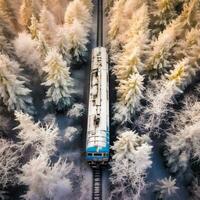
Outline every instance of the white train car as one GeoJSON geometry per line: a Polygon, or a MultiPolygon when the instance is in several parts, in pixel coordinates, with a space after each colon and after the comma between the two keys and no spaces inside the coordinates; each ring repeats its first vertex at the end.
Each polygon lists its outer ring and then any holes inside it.
{"type": "Polygon", "coordinates": [[[108,161],[109,157],[110,140],[109,123],[109,78],[108,59],[107,52],[104,47],[98,47],[93,49],[92,56],[92,61],[90,77],[90,90],[89,95],[88,116],[86,146],[86,157],[87,161],[91,164],[104,164],[108,161]]]}

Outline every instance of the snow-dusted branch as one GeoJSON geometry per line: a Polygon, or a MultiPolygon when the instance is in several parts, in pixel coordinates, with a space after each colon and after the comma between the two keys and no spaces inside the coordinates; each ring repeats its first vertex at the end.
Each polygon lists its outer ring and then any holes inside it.
{"type": "Polygon", "coordinates": [[[9,185],[14,185],[18,182],[17,178],[18,168],[20,164],[19,163],[20,159],[20,155],[18,146],[12,143],[7,141],[4,139],[0,139],[0,182],[1,188],[3,188],[9,185]]]}

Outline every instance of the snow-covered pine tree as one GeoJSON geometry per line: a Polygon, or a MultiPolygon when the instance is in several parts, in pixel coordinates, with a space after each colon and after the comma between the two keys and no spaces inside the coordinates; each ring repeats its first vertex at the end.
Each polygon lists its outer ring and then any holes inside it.
{"type": "Polygon", "coordinates": [[[155,72],[159,74],[160,72],[164,71],[164,72],[169,69],[172,68],[172,64],[174,63],[174,59],[170,60],[173,56],[173,54],[172,50],[177,39],[185,34],[185,32],[190,29],[189,28],[193,27],[199,22],[200,12],[198,8],[199,8],[199,1],[197,0],[193,0],[188,3],[185,3],[184,6],[183,10],[180,15],[169,24],[164,31],[160,33],[157,39],[152,41],[151,44],[152,50],[150,51],[149,58],[146,63],[146,70],[155,72]]]}
{"type": "Polygon", "coordinates": [[[91,13],[93,9],[93,5],[92,0],[81,0],[86,7],[90,12],[91,13]]]}
{"type": "Polygon", "coordinates": [[[57,25],[54,18],[53,14],[48,10],[46,6],[43,6],[43,7],[40,14],[40,18],[39,29],[44,37],[44,38],[47,43],[47,44],[51,45],[53,44],[53,40],[55,36],[57,27],[57,25]]]}
{"type": "Polygon", "coordinates": [[[116,76],[118,81],[127,79],[131,74],[136,72],[139,71],[141,72],[144,68],[144,62],[141,61],[141,57],[144,57],[145,52],[147,48],[148,38],[148,23],[149,25],[148,9],[146,4],[144,4],[136,10],[132,16],[132,18],[130,21],[130,27],[126,32],[123,40],[125,45],[124,46],[122,51],[120,55],[117,59],[116,64],[113,68],[113,72],[116,76]]]}
{"type": "Polygon", "coordinates": [[[6,38],[6,32],[9,33],[5,28],[5,26],[4,28],[1,22],[0,25],[0,51],[1,53],[9,55],[11,57],[15,56],[14,55],[13,45],[8,38],[7,36],[6,38]]]}
{"type": "MultiPolygon", "coordinates": [[[[58,49],[60,54],[61,53],[62,55],[64,60],[68,63],[70,63],[71,59],[70,49],[72,51],[73,37],[74,35],[70,37],[70,34],[68,37],[69,32],[67,28],[68,27],[61,25],[63,26],[58,26],[58,29],[54,40],[54,44],[58,49]],[[71,39],[72,41],[70,41],[71,39]]],[[[74,33],[77,34],[77,33],[78,32],[74,33]]],[[[71,28],[72,30],[72,27],[71,28]]]]}
{"type": "Polygon", "coordinates": [[[70,2],[66,10],[65,15],[65,26],[67,30],[68,33],[66,34],[69,48],[69,51],[74,58],[78,61],[85,56],[87,50],[86,46],[88,42],[89,32],[91,28],[91,24],[92,20],[91,14],[87,7],[85,6],[83,1],[81,0],[73,0],[75,1],[70,2]]]}
{"type": "Polygon", "coordinates": [[[132,116],[139,107],[141,98],[142,98],[142,91],[144,90],[143,81],[143,76],[138,73],[134,73],[130,75],[128,79],[124,80],[120,80],[119,85],[116,89],[117,89],[117,101],[114,105],[113,107],[114,111],[114,115],[113,120],[114,120],[118,122],[123,123],[127,121],[131,121],[132,116]]]}
{"type": "Polygon", "coordinates": [[[83,26],[79,21],[75,19],[68,29],[67,39],[69,47],[69,52],[72,56],[72,57],[76,59],[76,61],[79,61],[85,57],[87,51],[87,47],[86,46],[88,42],[88,33],[86,32],[85,31],[83,26]]]}
{"type": "Polygon", "coordinates": [[[183,108],[180,112],[176,112],[172,126],[172,127],[168,132],[167,139],[166,137],[165,144],[165,149],[164,154],[166,158],[168,166],[169,166],[171,171],[174,173],[176,172],[183,173],[189,168],[191,164],[191,160],[199,160],[200,158],[200,151],[199,147],[200,141],[199,133],[200,129],[199,123],[200,117],[200,102],[195,98],[190,95],[189,95],[184,102],[185,106],[183,108]]]}
{"type": "Polygon", "coordinates": [[[20,60],[26,64],[32,66],[30,67],[36,68],[40,71],[39,65],[40,66],[42,61],[41,60],[41,56],[37,49],[39,45],[39,42],[36,40],[31,38],[31,35],[25,32],[21,32],[23,33],[19,33],[17,39],[16,37],[13,43],[15,48],[16,54],[20,59],[20,60]]]}
{"type": "Polygon", "coordinates": [[[20,110],[31,113],[33,110],[32,103],[32,99],[30,95],[31,92],[32,91],[25,86],[26,80],[26,79],[19,74],[21,70],[18,63],[12,60],[10,60],[8,56],[1,54],[0,55],[0,92],[1,100],[2,98],[4,104],[7,106],[8,110],[20,110]]]}
{"type": "Polygon", "coordinates": [[[73,163],[70,163],[66,161],[62,161],[60,158],[56,163],[53,164],[45,155],[41,154],[41,155],[31,160],[26,164],[22,167],[21,172],[22,170],[22,174],[19,175],[19,180],[24,184],[28,186],[28,192],[24,195],[22,196],[26,199],[33,200],[47,199],[62,200],[69,196],[72,191],[72,185],[70,180],[68,176],[73,167],[73,163]]]}
{"type": "Polygon", "coordinates": [[[11,56],[11,58],[15,57],[14,50],[12,42],[13,38],[14,40],[15,34],[15,33],[7,22],[0,16],[0,51],[1,53],[9,55],[10,58],[11,56]]]}
{"type": "Polygon", "coordinates": [[[153,3],[152,9],[151,13],[153,17],[152,23],[153,29],[154,34],[156,34],[163,30],[173,19],[177,17],[178,14],[176,10],[176,6],[181,2],[178,0],[179,1],[173,0],[155,0],[153,3]]]}
{"type": "Polygon", "coordinates": [[[29,24],[30,26],[31,21],[31,17],[33,12],[32,5],[32,0],[23,0],[20,8],[20,24],[26,28],[28,29],[29,24]]]}
{"type": "Polygon", "coordinates": [[[5,22],[9,24],[10,28],[11,26],[14,31],[18,31],[19,29],[16,15],[9,1],[7,0],[0,0],[0,16],[5,22]]]}
{"type": "Polygon", "coordinates": [[[88,33],[91,27],[92,19],[91,15],[88,9],[84,4],[83,0],[73,0],[75,1],[71,1],[68,6],[65,13],[65,25],[68,27],[73,24],[76,19],[84,28],[84,31],[88,33]]]}
{"type": "Polygon", "coordinates": [[[47,158],[53,154],[56,150],[56,142],[58,139],[58,129],[55,125],[54,122],[48,123],[46,125],[42,125],[40,121],[36,123],[34,122],[33,118],[29,115],[22,112],[17,112],[16,110],[15,115],[16,119],[19,123],[17,127],[14,129],[19,130],[18,136],[21,140],[21,144],[23,148],[23,149],[30,148],[32,149],[31,156],[32,157],[41,153],[47,156],[47,158]]]}
{"type": "Polygon", "coordinates": [[[57,110],[64,110],[71,104],[72,98],[71,96],[72,94],[73,81],[70,75],[69,67],[67,67],[67,63],[63,60],[62,55],[59,54],[57,49],[51,49],[46,57],[45,62],[45,67],[43,67],[43,71],[46,73],[45,82],[41,84],[45,86],[48,88],[46,95],[46,103],[51,104],[53,104],[57,110]]]}
{"type": "Polygon", "coordinates": [[[155,186],[156,198],[156,199],[160,199],[167,200],[172,199],[174,198],[176,193],[179,188],[176,185],[176,179],[172,179],[171,176],[169,178],[165,178],[158,181],[157,185],[155,186]]]}
{"type": "Polygon", "coordinates": [[[111,171],[112,171],[110,180],[114,187],[114,189],[111,193],[111,199],[116,199],[116,197],[123,199],[131,199],[136,200],[140,199],[141,192],[146,188],[145,177],[147,173],[147,169],[150,168],[152,163],[151,158],[152,149],[151,142],[149,137],[145,135],[140,137],[135,131],[125,131],[120,134],[117,138],[117,140],[112,147],[114,151],[114,155],[113,155],[111,163],[110,162],[111,167],[111,171]]]}
{"type": "Polygon", "coordinates": [[[199,160],[200,158],[200,149],[199,147],[200,143],[200,139],[199,135],[200,127],[198,123],[194,123],[194,124],[190,126],[186,126],[176,134],[168,134],[168,136],[165,141],[166,147],[164,154],[166,157],[168,166],[170,167],[170,171],[174,173],[179,172],[177,171],[184,173],[188,168],[190,164],[191,159],[195,159],[199,160]]]}
{"type": "Polygon", "coordinates": [[[200,63],[200,34],[196,34],[200,32],[199,28],[194,31],[194,29],[191,29],[183,40],[184,40],[182,46],[183,44],[184,49],[179,52],[182,52],[183,59],[177,62],[173,70],[172,70],[166,75],[166,79],[162,81],[162,85],[161,86],[159,85],[158,91],[154,94],[148,97],[151,102],[151,105],[147,110],[148,115],[151,115],[150,120],[147,124],[150,128],[156,127],[158,128],[160,121],[166,112],[167,110],[167,105],[168,105],[173,102],[173,98],[177,95],[183,93],[185,89],[194,79],[200,69],[199,68],[198,63],[200,63]]]}
{"type": "Polygon", "coordinates": [[[119,1],[115,1],[113,6],[110,12],[109,17],[109,26],[108,24],[109,28],[108,35],[109,39],[111,42],[115,40],[118,34],[119,34],[124,31],[122,30],[121,30],[123,26],[123,11],[125,0],[117,0],[119,1]]]}

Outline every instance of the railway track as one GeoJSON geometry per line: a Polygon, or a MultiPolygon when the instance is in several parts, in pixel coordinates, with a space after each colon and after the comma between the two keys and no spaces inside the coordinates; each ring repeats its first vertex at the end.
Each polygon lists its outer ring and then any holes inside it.
{"type": "Polygon", "coordinates": [[[96,168],[93,168],[93,190],[92,199],[95,200],[102,200],[102,172],[100,167],[96,168]]]}
{"type": "Polygon", "coordinates": [[[97,0],[97,13],[98,11],[97,16],[97,42],[96,46],[99,47],[103,47],[103,0],[97,0]]]}

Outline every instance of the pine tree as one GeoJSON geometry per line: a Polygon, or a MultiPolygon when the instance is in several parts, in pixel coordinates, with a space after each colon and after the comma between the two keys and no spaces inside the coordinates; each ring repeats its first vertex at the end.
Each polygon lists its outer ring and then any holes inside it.
{"type": "Polygon", "coordinates": [[[73,58],[75,58],[76,61],[80,61],[81,59],[85,57],[87,51],[87,47],[86,46],[88,42],[88,36],[87,32],[84,31],[84,27],[83,26],[78,20],[74,20],[73,24],[68,28],[67,40],[68,42],[69,47],[69,51],[71,54],[73,58]]]}
{"type": "Polygon", "coordinates": [[[115,115],[114,115],[113,119],[117,121],[122,123],[131,120],[132,116],[138,108],[140,104],[140,101],[142,97],[142,92],[144,88],[143,85],[143,76],[137,73],[132,73],[127,80],[122,80],[119,82],[119,86],[115,89],[117,89],[117,101],[113,107],[115,115]]]}
{"type": "Polygon", "coordinates": [[[9,59],[10,58],[2,54],[0,56],[0,89],[1,93],[0,91],[1,100],[2,99],[4,104],[7,106],[8,110],[22,110],[26,112],[32,112],[32,99],[30,95],[31,91],[25,85],[26,79],[20,75],[21,68],[20,70],[18,63],[9,59]]]}
{"type": "Polygon", "coordinates": [[[147,60],[146,67],[147,71],[154,71],[157,73],[161,72],[163,70],[170,69],[172,66],[173,60],[171,61],[169,60],[171,56],[173,56],[172,48],[173,48],[175,43],[179,37],[185,33],[189,28],[195,26],[198,22],[200,14],[200,13],[198,9],[199,5],[199,1],[195,0],[191,0],[188,4],[186,3],[184,4],[184,8],[180,15],[169,24],[164,31],[159,34],[158,39],[157,39],[151,43],[152,51],[150,51],[149,59],[147,60]]]}
{"type": "Polygon", "coordinates": [[[59,49],[59,53],[61,53],[65,61],[67,61],[67,63],[70,63],[71,57],[70,51],[71,49],[69,48],[73,48],[72,45],[72,41],[69,41],[73,38],[69,38],[71,37],[67,36],[68,34],[70,35],[67,28],[64,26],[59,26],[57,31],[56,36],[54,40],[54,45],[59,49]]]}
{"type": "Polygon", "coordinates": [[[181,5],[181,3],[180,1],[172,0],[155,0],[157,1],[153,2],[153,7],[152,12],[153,20],[152,25],[154,34],[156,34],[163,30],[173,19],[177,17],[178,13],[177,14],[176,7],[177,5],[181,5]]]}
{"type": "Polygon", "coordinates": [[[32,2],[32,0],[23,0],[23,1],[20,8],[20,21],[21,25],[27,28],[28,28],[29,24],[30,25],[32,13],[33,13],[32,2]]]}
{"type": "Polygon", "coordinates": [[[65,15],[65,25],[68,27],[73,24],[76,19],[84,28],[84,32],[85,31],[88,33],[91,27],[92,20],[91,15],[89,11],[82,0],[75,0],[71,2],[70,2],[66,10],[65,15]]]}
{"type": "Polygon", "coordinates": [[[115,40],[117,36],[120,32],[123,32],[119,29],[121,29],[123,22],[123,6],[125,2],[124,0],[120,0],[115,2],[110,14],[109,28],[108,35],[110,41],[115,40]]]}
{"type": "Polygon", "coordinates": [[[33,200],[46,199],[54,199],[58,200],[65,199],[72,191],[72,186],[68,176],[71,170],[72,170],[73,164],[71,163],[67,163],[67,162],[60,159],[55,163],[53,164],[46,156],[42,154],[38,157],[34,158],[29,162],[23,166],[21,170],[22,172],[23,173],[19,175],[20,182],[28,186],[28,191],[24,196],[25,199],[33,200]]]}
{"type": "Polygon", "coordinates": [[[65,110],[71,103],[71,95],[72,91],[73,81],[70,75],[69,67],[67,67],[67,63],[63,59],[56,49],[53,49],[49,51],[47,57],[46,55],[45,64],[46,64],[43,70],[46,74],[46,79],[44,83],[41,85],[47,86],[48,90],[46,94],[46,101],[47,103],[51,103],[55,106],[57,110],[65,110]]]}
{"type": "Polygon", "coordinates": [[[9,55],[11,58],[15,57],[14,50],[12,42],[13,38],[14,40],[15,34],[9,25],[5,20],[4,22],[4,19],[0,17],[0,51],[1,53],[9,55]]]}
{"type": "Polygon", "coordinates": [[[12,27],[14,31],[18,31],[19,29],[18,25],[17,18],[14,11],[11,6],[9,2],[10,1],[4,0],[0,0],[0,17],[3,18],[4,21],[10,25],[10,27],[12,27]]]}
{"type": "Polygon", "coordinates": [[[32,151],[31,157],[33,157],[38,155],[42,153],[43,154],[47,157],[51,156],[56,150],[56,142],[58,139],[58,129],[55,125],[54,122],[48,123],[46,125],[42,125],[40,121],[36,123],[34,122],[33,118],[29,115],[22,112],[17,112],[16,110],[15,115],[16,119],[19,123],[19,125],[14,129],[19,130],[18,136],[21,140],[21,145],[22,145],[24,149],[29,148],[31,147],[32,151]]]}
{"type": "Polygon", "coordinates": [[[16,53],[16,54],[20,59],[23,62],[29,66],[30,66],[39,70],[40,72],[40,66],[42,62],[41,60],[41,56],[37,49],[39,45],[39,43],[38,41],[31,38],[31,35],[26,33],[27,32],[21,32],[23,33],[19,33],[17,38],[13,41],[16,53]]]}
{"type": "Polygon", "coordinates": [[[39,29],[44,37],[44,38],[47,43],[47,44],[52,45],[54,37],[55,37],[57,26],[55,21],[54,17],[51,12],[47,10],[46,6],[43,6],[43,7],[40,14],[40,18],[39,29]]]}
{"type": "Polygon", "coordinates": [[[156,198],[159,199],[168,199],[173,198],[179,188],[176,185],[176,179],[172,179],[171,176],[168,179],[166,178],[159,180],[157,185],[155,187],[155,192],[157,193],[156,198]]]}
{"type": "Polygon", "coordinates": [[[116,76],[118,80],[124,80],[128,78],[133,72],[135,73],[138,71],[142,72],[140,71],[144,70],[144,62],[140,61],[142,57],[144,57],[146,47],[147,49],[148,37],[148,26],[149,22],[148,11],[146,4],[143,4],[142,6],[135,11],[130,22],[130,27],[124,35],[124,47],[119,58],[117,59],[116,64],[113,69],[113,71],[116,76]]]}
{"type": "Polygon", "coordinates": [[[91,0],[81,0],[86,7],[90,12],[91,13],[93,9],[93,4],[91,0]]]}
{"type": "Polygon", "coordinates": [[[115,141],[113,146],[111,147],[114,152],[111,163],[110,162],[111,167],[111,171],[112,171],[110,179],[115,189],[111,193],[111,199],[116,199],[116,197],[122,199],[128,199],[130,198],[135,200],[140,199],[141,192],[143,191],[146,186],[145,180],[145,176],[148,168],[150,168],[152,163],[151,159],[152,147],[150,143],[150,138],[147,136],[139,136],[136,132],[132,131],[124,131],[117,137],[117,141],[115,141]]]}
{"type": "Polygon", "coordinates": [[[145,124],[150,124],[150,127],[154,128],[156,127],[158,128],[163,117],[163,115],[165,115],[167,111],[167,105],[172,104],[173,104],[173,100],[177,94],[178,95],[179,95],[184,92],[184,91],[189,84],[193,81],[196,76],[199,69],[198,65],[196,64],[200,62],[200,50],[199,46],[200,42],[200,34],[196,34],[196,31],[199,32],[198,28],[195,32],[194,32],[193,28],[186,36],[187,37],[182,40],[186,40],[183,43],[184,47],[183,54],[183,59],[177,61],[175,65],[173,70],[172,70],[166,75],[166,79],[163,80],[161,86],[159,85],[158,91],[150,97],[149,98],[151,102],[151,106],[147,109],[148,116],[149,114],[150,116],[151,121],[145,124]]]}

